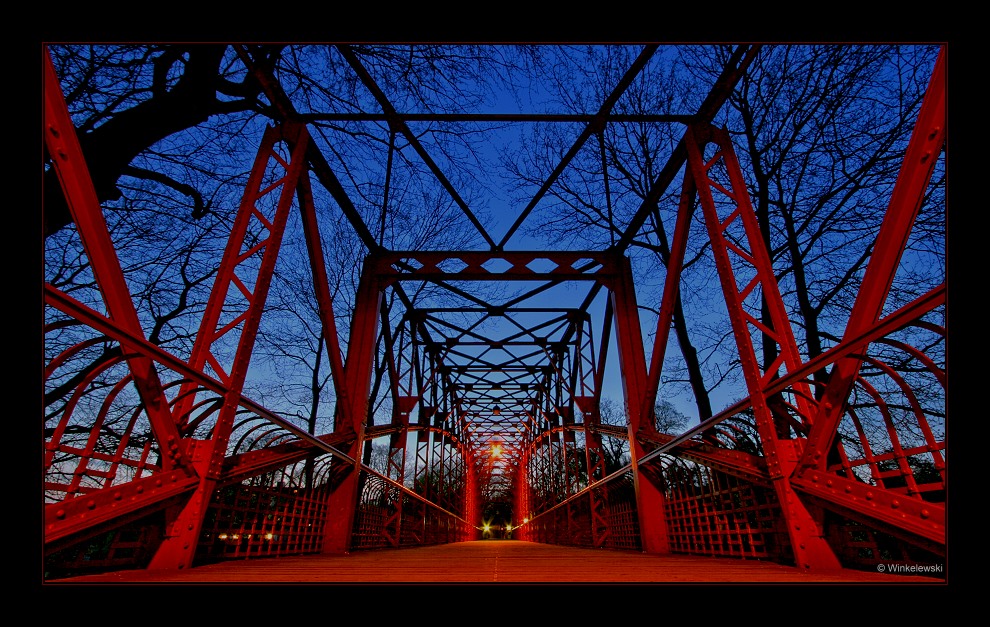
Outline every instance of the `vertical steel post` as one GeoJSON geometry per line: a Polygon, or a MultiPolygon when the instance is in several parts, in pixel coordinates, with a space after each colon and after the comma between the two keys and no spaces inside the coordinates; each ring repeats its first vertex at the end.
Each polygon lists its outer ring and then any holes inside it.
{"type": "Polygon", "coordinates": [[[530,450],[528,437],[524,435],[520,444],[521,451],[516,472],[514,495],[514,514],[515,524],[519,527],[519,531],[514,533],[514,539],[531,541],[530,527],[527,523],[530,512],[530,495],[531,487],[529,482],[530,470],[530,450]]]}
{"type": "MultiPolygon", "coordinates": [[[[223,404],[209,440],[197,441],[194,460],[202,472],[200,485],[186,504],[169,514],[165,538],[149,564],[149,568],[186,568],[191,567],[204,517],[221,473],[222,462],[226,456],[228,440],[240,399],[288,217],[298,184],[307,162],[308,133],[303,125],[289,123],[279,127],[269,127],[266,131],[244,194],[197,337],[190,364],[198,370],[209,364],[226,386],[223,404]],[[215,341],[236,327],[235,321],[242,325],[233,362],[227,372],[212,351],[215,341]],[[246,302],[246,308],[230,323],[220,326],[220,318],[230,287],[236,287],[246,302]],[[235,271],[239,264],[258,253],[262,255],[252,292],[235,271]],[[251,221],[258,221],[269,233],[246,252],[242,250],[251,221]],[[275,182],[265,185],[264,175],[273,161],[285,171],[275,182]],[[277,200],[273,215],[265,216],[258,202],[276,193],[277,200]],[[281,142],[288,144],[290,151],[289,162],[285,161],[275,148],[281,142]]],[[[180,403],[192,403],[190,394],[184,396],[180,403]]],[[[177,415],[185,417],[185,409],[177,415]]]]}
{"type": "MultiPolygon", "coordinates": [[[[688,175],[692,176],[697,188],[728,312],[739,353],[741,365],[749,393],[769,475],[777,496],[797,566],[806,569],[837,569],[841,565],[824,537],[822,526],[796,494],[788,480],[797,462],[801,441],[782,436],[777,429],[765,389],[782,365],[789,371],[802,365],[769,257],[728,134],[707,125],[690,127],[685,139],[688,155],[688,175]],[[777,342],[779,349],[777,359],[764,372],[758,361],[750,332],[751,325],[777,342]],[[772,318],[770,326],[756,319],[744,309],[743,302],[747,295],[755,293],[756,286],[760,286],[772,318]],[[756,275],[740,290],[729,254],[730,249],[744,262],[750,263],[756,275]],[[745,233],[745,242],[728,240],[726,230],[738,219],[745,233]],[[724,219],[719,215],[712,189],[722,193],[731,210],[724,219]],[[709,171],[721,162],[730,180],[717,182],[709,178],[709,171]],[[704,148],[709,143],[716,143],[717,149],[712,159],[704,160],[704,148]],[[743,250],[743,244],[748,244],[749,250],[743,250]]],[[[810,415],[810,392],[806,391],[797,398],[804,416],[810,415]]]]}
{"type": "Polygon", "coordinates": [[[601,437],[598,427],[600,423],[599,403],[600,399],[597,394],[593,396],[582,396],[574,398],[583,415],[585,439],[587,478],[588,485],[592,488],[588,491],[593,546],[603,547],[609,535],[605,513],[607,506],[607,493],[593,488],[596,483],[605,477],[605,459],[601,437]]]}
{"type": "Polygon", "coordinates": [[[647,377],[645,355],[630,262],[628,258],[622,256],[615,261],[617,273],[610,290],[615,319],[615,326],[626,410],[628,435],[641,538],[642,550],[648,553],[669,553],[669,542],[664,510],[664,496],[659,486],[654,485],[641,469],[639,460],[648,452],[641,443],[638,436],[641,432],[656,433],[651,415],[644,415],[643,402],[647,377]]]}
{"type": "Polygon", "coordinates": [[[477,473],[477,462],[472,452],[474,448],[467,442],[464,448],[465,455],[464,466],[466,471],[464,517],[467,521],[467,536],[464,540],[474,540],[479,539],[481,531],[475,526],[480,522],[481,518],[479,485],[477,473]]]}
{"type": "MultiPolygon", "coordinates": [[[[404,484],[405,476],[406,446],[411,411],[419,402],[419,398],[411,396],[400,396],[394,401],[392,425],[398,428],[389,436],[389,450],[388,454],[386,476],[400,484],[404,484]]],[[[386,535],[391,534],[388,540],[392,546],[399,546],[402,532],[403,520],[403,495],[399,490],[390,486],[386,486],[387,493],[394,496],[394,511],[386,520],[384,526],[386,535]]]]}
{"type": "Polygon", "coordinates": [[[374,354],[379,325],[382,294],[377,258],[370,254],[365,260],[357,292],[344,370],[346,383],[350,396],[350,405],[341,408],[334,432],[354,437],[346,453],[355,461],[335,460],[343,465],[340,481],[334,486],[329,497],[326,529],[323,546],[323,553],[343,553],[349,551],[352,540],[352,531],[359,494],[360,462],[364,445],[364,434],[375,355],[374,354]]]}

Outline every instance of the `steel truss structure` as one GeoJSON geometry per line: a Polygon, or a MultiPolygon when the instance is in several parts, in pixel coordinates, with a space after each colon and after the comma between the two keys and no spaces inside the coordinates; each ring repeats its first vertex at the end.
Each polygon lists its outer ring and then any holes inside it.
{"type": "MultiPolygon", "coordinates": [[[[506,534],[528,540],[618,549],[768,558],[810,569],[848,568],[870,559],[863,549],[884,542],[940,560],[946,555],[946,438],[917,397],[915,383],[892,365],[892,350],[944,390],[945,308],[945,284],[902,308],[884,315],[886,299],[945,138],[945,52],[938,60],[842,341],[812,360],[800,353],[730,135],[710,123],[759,48],[741,45],[695,116],[623,237],[605,250],[506,250],[506,245],[573,154],[611,119],[611,108],[654,49],[648,46],[501,242],[487,233],[462,200],[458,202],[486,240],[490,250],[388,250],[377,244],[275,77],[253,64],[247,46],[239,53],[283,118],[263,135],[190,355],[176,355],[148,341],[139,319],[52,64],[45,67],[45,142],[104,302],[96,308],[46,284],[47,330],[79,328],[79,341],[45,363],[46,386],[74,377],[74,392],[56,414],[45,416],[45,557],[53,572],[76,572],[83,568],[187,568],[209,560],[452,542],[506,534]],[[311,433],[245,394],[245,382],[290,213],[301,218],[337,403],[333,432],[311,433]],[[659,432],[653,415],[688,246],[693,219],[704,223],[748,396],[679,435],[659,432]],[[680,200],[652,348],[646,345],[627,248],[661,195],[680,177],[680,200]],[[345,351],[341,349],[313,191],[316,182],[329,190],[367,248],[345,351]],[[607,354],[617,348],[627,420],[625,426],[605,424],[599,416],[607,354]],[[432,286],[469,304],[420,307],[406,293],[409,284],[432,286]],[[579,306],[548,307],[541,294],[565,283],[586,295],[579,306]],[[471,285],[512,284],[523,289],[507,301],[476,296],[471,285]],[[74,371],[82,354],[111,346],[97,370],[74,371]],[[862,426],[865,412],[875,412],[885,426],[885,447],[862,426]],[[389,400],[391,423],[370,424],[368,414],[381,396],[389,400]],[[366,452],[374,441],[388,450],[384,472],[369,464],[366,452]],[[926,345],[911,345],[898,333],[913,328],[925,332],[926,345]],[[608,453],[618,442],[627,451],[629,463],[613,463],[608,453]],[[105,429],[108,416],[125,412],[127,428],[105,429]],[[387,372],[388,391],[371,389],[375,371],[387,372]],[[92,386],[97,377],[116,380],[114,386],[92,386]],[[919,474],[922,457],[935,474],[919,474]],[[824,369],[827,383],[811,376],[824,369]]],[[[390,125],[432,163],[399,114],[347,46],[341,50],[377,99],[390,125]]]]}

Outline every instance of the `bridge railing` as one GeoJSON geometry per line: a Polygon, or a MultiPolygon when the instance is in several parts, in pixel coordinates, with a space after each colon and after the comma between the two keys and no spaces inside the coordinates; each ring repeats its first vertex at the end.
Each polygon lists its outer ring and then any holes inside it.
{"type": "MultiPolygon", "coordinates": [[[[938,562],[945,554],[944,522],[947,481],[946,430],[945,306],[944,285],[887,314],[868,333],[842,341],[793,372],[770,383],[765,391],[779,429],[779,438],[794,445],[793,461],[785,473],[800,498],[818,509],[821,532],[844,567],[874,569],[878,563],[938,562]],[[820,419],[828,378],[820,376],[847,358],[861,363],[824,460],[816,464],[800,465],[815,421],[820,419]]],[[[641,440],[649,451],[639,462],[644,477],[663,488],[663,509],[641,515],[663,517],[667,544],[671,552],[763,559],[791,563],[794,557],[787,532],[781,527],[782,509],[771,482],[750,400],[745,398],[708,420],[677,436],[661,434],[641,440]]],[[[630,466],[588,486],[585,465],[566,465],[567,471],[581,475],[569,479],[543,480],[540,473],[564,472],[565,465],[539,467],[533,488],[537,514],[515,533],[520,537],[546,543],[638,549],[637,511],[630,466]],[[550,487],[571,486],[553,492],[550,487]]],[[[568,451],[568,459],[584,460],[584,450],[568,451]]],[[[608,429],[608,438],[622,437],[625,429],[608,429]]]]}
{"type": "Polygon", "coordinates": [[[460,512],[452,512],[407,490],[402,490],[396,485],[375,474],[364,473],[360,499],[357,507],[351,545],[354,550],[430,545],[468,540],[476,536],[476,530],[463,517],[460,512]]]}
{"type": "MultiPolygon", "coordinates": [[[[819,512],[820,531],[843,566],[873,568],[880,563],[938,562],[945,556],[945,505],[947,484],[946,425],[945,313],[943,285],[885,316],[868,334],[840,342],[799,369],[767,386],[767,394],[781,438],[794,446],[792,465],[783,471],[799,497],[819,512]],[[829,378],[813,375],[834,370],[843,359],[856,359],[861,363],[827,448],[811,440],[815,420],[822,420],[829,378]]],[[[665,490],[664,512],[670,551],[774,559],[787,563],[793,558],[788,539],[774,523],[781,520],[780,501],[768,487],[774,479],[768,471],[748,398],[677,437],[662,435],[651,442],[654,449],[643,458],[647,471],[665,490]]]]}
{"type": "Polygon", "coordinates": [[[513,536],[536,542],[597,548],[637,550],[641,548],[635,493],[632,472],[628,469],[617,473],[598,483],[584,489],[529,519],[517,528],[513,536]]]}

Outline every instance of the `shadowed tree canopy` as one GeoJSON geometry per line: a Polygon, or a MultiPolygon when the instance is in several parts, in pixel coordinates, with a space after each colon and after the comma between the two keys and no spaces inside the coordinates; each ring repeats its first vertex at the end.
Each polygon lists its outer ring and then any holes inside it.
{"type": "MultiPolygon", "coordinates": [[[[77,54],[70,46],[55,56],[61,71],[81,71],[93,82],[82,82],[65,94],[70,109],[79,106],[82,110],[77,117],[90,113],[78,127],[81,145],[100,201],[118,200],[123,193],[117,188],[118,179],[131,172],[135,158],[168,137],[195,127],[215,116],[262,110],[265,105],[259,98],[261,87],[253,74],[242,74],[240,80],[231,80],[228,71],[229,53],[226,44],[195,44],[191,45],[148,46],[108,50],[105,57],[88,46],[90,55],[77,54]],[[103,72],[108,70],[113,76],[104,77],[103,72]],[[128,85],[121,91],[121,83],[128,85]]],[[[45,174],[46,202],[44,216],[44,235],[49,235],[64,227],[71,219],[53,171],[45,174]]],[[[159,175],[160,182],[190,196],[195,201],[194,216],[199,216],[206,210],[199,192],[191,184],[159,175]]],[[[261,67],[273,68],[284,46],[254,46],[252,57],[261,67]]]]}

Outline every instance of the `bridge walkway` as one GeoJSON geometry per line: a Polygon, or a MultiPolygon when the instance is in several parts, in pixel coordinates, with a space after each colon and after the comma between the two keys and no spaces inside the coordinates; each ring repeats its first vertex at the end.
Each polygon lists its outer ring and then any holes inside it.
{"type": "Polygon", "coordinates": [[[700,556],[647,554],[635,551],[620,551],[552,545],[515,540],[482,540],[431,546],[357,551],[343,555],[309,555],[237,560],[204,565],[181,571],[134,570],[51,580],[47,584],[163,583],[178,584],[195,583],[496,583],[530,584],[549,583],[767,583],[945,584],[944,570],[937,576],[907,575],[845,569],[833,572],[805,572],[797,568],[764,561],[700,556]]]}

